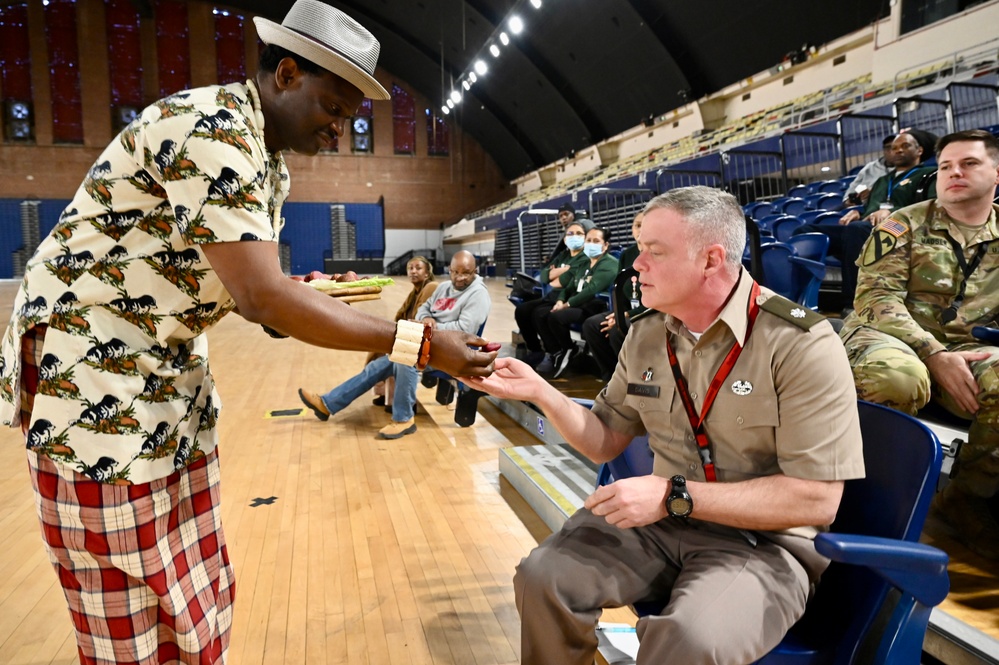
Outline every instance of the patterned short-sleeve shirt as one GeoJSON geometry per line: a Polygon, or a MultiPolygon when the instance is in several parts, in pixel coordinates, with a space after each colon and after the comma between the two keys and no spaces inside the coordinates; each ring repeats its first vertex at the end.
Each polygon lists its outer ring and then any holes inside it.
{"type": "Polygon", "coordinates": [[[55,227],[28,264],[0,352],[0,417],[6,424],[19,425],[20,339],[33,326],[47,325],[26,446],[99,481],[120,484],[141,483],[163,478],[212,451],[217,443],[217,420],[220,404],[209,367],[206,331],[234,307],[233,301],[199,247],[210,242],[277,241],[281,207],[290,187],[288,173],[281,153],[269,154],[265,146],[259,98],[252,82],[187,90],[159,101],[144,110],[101,154],[55,227]]]}

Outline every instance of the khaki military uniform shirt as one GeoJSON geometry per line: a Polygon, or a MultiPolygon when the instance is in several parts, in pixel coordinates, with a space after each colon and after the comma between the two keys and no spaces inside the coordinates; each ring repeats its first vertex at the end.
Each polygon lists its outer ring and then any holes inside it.
{"type": "Polygon", "coordinates": [[[842,335],[844,339],[858,326],[869,326],[907,343],[922,360],[955,344],[972,342],[971,329],[975,326],[996,326],[996,312],[999,307],[999,248],[997,222],[998,206],[994,205],[987,222],[968,241],[943,209],[933,201],[927,201],[894,212],[873,231],[858,262],[860,266],[855,304],[857,310],[847,319],[842,335]],[[979,246],[988,245],[979,267],[967,278],[964,301],[957,312],[957,319],[947,324],[942,323],[941,314],[953,303],[963,277],[948,236],[956,240],[963,250],[966,262],[970,264],[979,246]]]}
{"type": "MultiPolygon", "coordinates": [[[[593,411],[613,430],[634,436],[648,432],[654,456],[654,474],[665,478],[680,473],[693,480],[706,480],[689,420],[678,395],[665,348],[665,337],[669,335],[696,408],[700,411],[707,388],[734,342],[746,345],[720,390],[705,423],[719,482],[737,482],[777,474],[810,480],[833,481],[864,477],[864,467],[855,388],[843,346],[830,325],[819,316],[763,288],[759,300],[763,305],[751,334],[747,340],[747,308],[753,281],[744,270],[734,293],[716,322],[696,341],[677,319],[657,312],[636,320],[626,338],[615,374],[594,404],[593,411]]],[[[825,567],[825,560],[815,553],[812,538],[828,525],[813,525],[765,535],[789,549],[812,573],[825,567]]]]}

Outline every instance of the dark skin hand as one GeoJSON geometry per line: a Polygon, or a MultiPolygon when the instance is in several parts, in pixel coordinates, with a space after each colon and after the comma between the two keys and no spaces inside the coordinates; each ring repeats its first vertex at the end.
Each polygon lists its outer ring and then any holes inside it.
{"type": "MultiPolygon", "coordinates": [[[[266,326],[315,346],[329,348],[390,353],[394,340],[396,323],[365,314],[304,284],[288,279],[280,270],[277,243],[248,241],[202,245],[201,249],[235,302],[239,313],[247,320],[266,326]]],[[[455,331],[435,331],[432,339],[430,361],[433,366],[453,376],[486,376],[491,375],[496,352],[488,353],[477,350],[488,342],[474,335],[455,331]]]]}

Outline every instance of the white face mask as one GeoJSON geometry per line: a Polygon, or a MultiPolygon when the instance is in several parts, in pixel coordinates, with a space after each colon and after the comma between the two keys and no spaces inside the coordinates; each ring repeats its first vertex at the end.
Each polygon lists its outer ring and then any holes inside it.
{"type": "Polygon", "coordinates": [[[582,236],[578,236],[574,235],[572,236],[565,236],[565,243],[568,249],[575,251],[583,248],[586,239],[582,236]]]}
{"type": "Polygon", "coordinates": [[[603,243],[586,243],[583,248],[585,255],[590,258],[595,258],[599,256],[603,253],[603,243]]]}

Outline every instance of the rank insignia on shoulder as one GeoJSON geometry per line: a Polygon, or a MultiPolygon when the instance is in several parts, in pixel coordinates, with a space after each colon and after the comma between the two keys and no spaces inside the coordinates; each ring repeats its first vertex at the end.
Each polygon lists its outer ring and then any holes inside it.
{"type": "Polygon", "coordinates": [[[778,295],[773,295],[761,302],[757,301],[761,309],[782,319],[804,330],[808,330],[820,321],[824,321],[825,317],[790,300],[778,295]]]}

